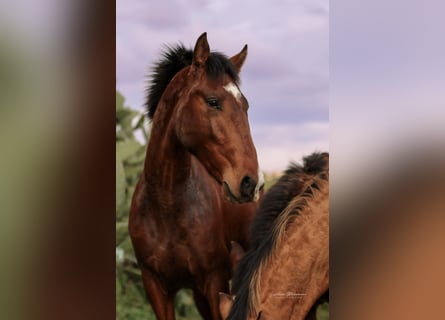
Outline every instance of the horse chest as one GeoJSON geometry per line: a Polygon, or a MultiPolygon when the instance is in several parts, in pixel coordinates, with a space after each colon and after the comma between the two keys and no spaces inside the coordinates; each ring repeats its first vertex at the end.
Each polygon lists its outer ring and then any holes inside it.
{"type": "Polygon", "coordinates": [[[158,273],[169,274],[173,277],[178,274],[193,274],[212,265],[217,261],[216,257],[221,256],[225,252],[221,252],[224,247],[224,234],[221,221],[218,221],[214,213],[209,209],[207,211],[201,208],[190,206],[182,212],[172,210],[159,212],[147,212],[144,230],[146,249],[146,257],[145,262],[158,273]]]}
{"type": "Polygon", "coordinates": [[[137,219],[138,231],[133,232],[133,238],[139,238],[135,242],[139,243],[142,260],[146,267],[170,279],[190,279],[206,270],[218,268],[228,260],[224,214],[221,196],[221,188],[199,165],[195,163],[190,178],[180,183],[176,183],[169,189],[159,185],[150,185],[143,179],[139,190],[145,201],[140,201],[141,205],[135,207],[137,219]]]}

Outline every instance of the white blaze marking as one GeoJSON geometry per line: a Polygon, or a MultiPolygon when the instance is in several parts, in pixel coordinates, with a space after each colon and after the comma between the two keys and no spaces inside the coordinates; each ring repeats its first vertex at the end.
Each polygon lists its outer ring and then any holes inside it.
{"type": "Polygon", "coordinates": [[[229,83],[223,87],[226,91],[232,94],[239,103],[242,95],[237,85],[232,82],[229,83]]]}
{"type": "Polygon", "coordinates": [[[259,192],[260,188],[264,185],[264,175],[262,171],[258,167],[258,183],[255,189],[254,197],[254,201],[257,201],[259,198],[259,192]]]}

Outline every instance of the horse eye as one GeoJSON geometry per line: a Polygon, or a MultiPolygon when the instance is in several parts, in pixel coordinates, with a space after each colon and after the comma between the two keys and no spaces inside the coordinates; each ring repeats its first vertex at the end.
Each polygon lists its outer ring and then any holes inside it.
{"type": "Polygon", "coordinates": [[[214,98],[208,98],[206,101],[209,107],[219,110],[223,109],[222,108],[218,99],[214,98]]]}

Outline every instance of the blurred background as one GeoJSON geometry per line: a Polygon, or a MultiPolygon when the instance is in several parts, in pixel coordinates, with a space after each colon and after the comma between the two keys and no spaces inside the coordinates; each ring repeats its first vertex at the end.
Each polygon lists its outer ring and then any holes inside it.
{"type": "Polygon", "coordinates": [[[114,167],[115,137],[115,6],[102,6],[99,2],[54,0],[16,1],[1,0],[0,5],[0,216],[0,310],[2,319],[70,319],[114,317],[115,231],[115,171],[114,167]]]}
{"type": "Polygon", "coordinates": [[[445,31],[445,26],[442,14],[445,4],[436,0],[421,2],[393,0],[360,2],[347,0],[331,2],[330,19],[330,184],[330,263],[331,294],[330,315],[333,319],[429,319],[445,317],[441,301],[444,279],[445,252],[442,248],[445,241],[445,89],[445,38],[441,36],[445,31]]]}
{"type": "Polygon", "coordinates": [[[0,9],[0,144],[2,149],[0,159],[0,217],[3,222],[0,225],[0,281],[1,285],[0,296],[1,317],[11,319],[27,317],[30,303],[29,290],[31,279],[35,277],[30,274],[36,256],[42,253],[44,246],[42,242],[49,223],[47,205],[51,198],[52,190],[57,178],[57,172],[60,168],[60,150],[64,148],[59,133],[65,124],[65,115],[68,111],[68,105],[61,103],[70,79],[62,77],[68,67],[63,61],[63,37],[67,27],[59,22],[67,16],[66,7],[61,1],[45,1],[35,6],[21,1],[2,1],[0,9]]]}
{"type": "MultiPolygon", "coordinates": [[[[164,15],[152,5],[147,13],[143,9],[149,2],[138,2],[139,8],[119,2],[115,6],[92,1],[37,0],[32,2],[2,0],[0,4],[0,216],[0,262],[0,317],[7,319],[109,319],[127,311],[115,307],[118,294],[139,294],[137,285],[124,287],[118,281],[131,282],[131,274],[120,280],[116,269],[133,266],[126,263],[125,239],[118,234],[125,200],[118,189],[119,165],[130,160],[118,160],[117,109],[123,105],[122,117],[135,111],[134,118],[141,119],[145,76],[153,58],[158,56],[161,44],[181,41],[191,46],[202,31],[207,31],[211,47],[231,55],[249,43],[249,57],[241,74],[243,91],[252,106],[250,120],[261,163],[265,171],[281,171],[290,159],[298,160],[314,148],[325,150],[329,138],[331,195],[330,255],[331,282],[329,314],[331,319],[406,319],[443,318],[444,259],[444,163],[445,57],[443,1],[431,0],[416,4],[412,1],[376,1],[365,3],[341,0],[331,4],[317,2],[303,15],[305,3],[273,2],[273,8],[267,7],[268,2],[229,5],[225,2],[211,1],[178,2],[173,11],[164,3],[164,15]],[[136,10],[135,27],[126,32],[141,37],[131,42],[145,44],[142,49],[124,42],[123,24],[131,25],[131,15],[136,10]],[[148,26],[140,21],[157,21],[171,25],[182,23],[176,36],[154,25],[148,26]],[[219,30],[203,30],[198,20],[219,26],[219,30]],[[125,66],[125,59],[138,61],[136,54],[144,58],[140,62],[125,66]],[[198,4],[214,13],[201,16],[198,4]],[[267,138],[269,134],[276,147],[283,151],[276,151],[267,138]],[[190,10],[194,14],[186,21],[182,20],[190,10]],[[317,89],[329,86],[329,92],[317,89]],[[173,17],[170,22],[159,17],[173,17]],[[327,41],[329,18],[329,53],[327,41]],[[140,74],[135,76],[129,66],[140,74]],[[326,109],[329,104],[329,123],[326,109]],[[145,41],[145,32],[151,32],[145,41]]],[[[126,184],[131,184],[131,174],[124,171],[126,184]]],[[[143,145],[142,132],[136,142],[143,145]]],[[[132,130],[141,124],[134,119],[132,130]]],[[[141,303],[142,313],[150,307],[141,303]]],[[[181,305],[189,306],[185,297],[181,305]]]]}

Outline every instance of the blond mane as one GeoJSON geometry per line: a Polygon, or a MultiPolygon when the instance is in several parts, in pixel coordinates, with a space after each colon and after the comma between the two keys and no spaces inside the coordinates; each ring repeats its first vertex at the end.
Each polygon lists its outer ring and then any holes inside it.
{"type": "Polygon", "coordinates": [[[259,308],[260,304],[261,280],[266,269],[270,262],[274,258],[282,243],[286,235],[286,231],[290,223],[298,223],[298,221],[308,218],[307,216],[301,214],[308,205],[309,201],[313,200],[316,195],[319,191],[320,187],[327,180],[315,175],[304,182],[304,192],[301,194],[293,198],[285,209],[278,217],[272,229],[272,236],[275,241],[273,243],[272,249],[261,261],[258,268],[254,273],[249,284],[250,291],[249,310],[250,314],[257,314],[261,311],[259,308]]]}

